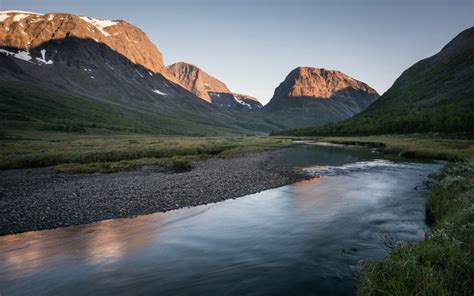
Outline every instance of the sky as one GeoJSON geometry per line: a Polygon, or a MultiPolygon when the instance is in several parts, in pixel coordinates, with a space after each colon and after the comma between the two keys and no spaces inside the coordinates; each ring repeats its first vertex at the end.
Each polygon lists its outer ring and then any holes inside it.
{"type": "Polygon", "coordinates": [[[42,13],[63,12],[105,19],[123,19],[141,28],[163,53],[165,64],[183,61],[199,66],[203,70],[226,83],[232,91],[255,96],[263,103],[267,103],[271,98],[275,89],[291,70],[299,66],[309,66],[342,71],[352,77],[368,84],[381,94],[387,90],[404,70],[419,60],[433,55],[460,32],[474,25],[474,0],[264,0],[119,0],[115,1],[107,0],[0,0],[0,10],[24,10],[42,13]]]}

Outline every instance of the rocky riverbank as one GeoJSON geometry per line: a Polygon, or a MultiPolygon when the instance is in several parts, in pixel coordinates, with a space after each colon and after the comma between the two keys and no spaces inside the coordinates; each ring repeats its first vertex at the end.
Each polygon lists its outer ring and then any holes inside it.
{"type": "Polygon", "coordinates": [[[278,150],[245,155],[229,159],[216,158],[194,163],[192,171],[181,173],[169,173],[158,167],[144,167],[138,170],[108,174],[56,174],[49,168],[33,169],[8,170],[0,172],[0,235],[89,223],[107,219],[128,217],[221,201],[226,199],[235,198],[292,183],[308,178],[301,170],[273,165],[273,160],[292,147],[278,150]]]}

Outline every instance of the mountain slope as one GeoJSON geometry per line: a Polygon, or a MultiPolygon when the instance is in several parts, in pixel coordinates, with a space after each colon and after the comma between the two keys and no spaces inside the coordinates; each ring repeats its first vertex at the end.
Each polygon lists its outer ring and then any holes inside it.
{"type": "Polygon", "coordinates": [[[249,132],[239,127],[230,115],[203,101],[182,87],[177,80],[163,65],[161,53],[148,39],[142,31],[123,21],[107,21],[65,14],[39,14],[20,12],[0,12],[0,81],[21,82],[47,88],[62,95],[93,99],[103,103],[155,113],[160,116],[176,118],[191,123],[206,124],[213,127],[220,127],[238,132],[249,132]]]}
{"type": "Polygon", "coordinates": [[[160,73],[168,79],[177,82],[164,65],[162,55],[158,48],[151,42],[143,31],[136,27],[122,20],[101,20],[89,17],[62,13],[55,13],[41,14],[29,12],[4,11],[0,13],[0,21],[2,25],[0,28],[0,46],[29,50],[31,48],[35,48],[46,42],[53,40],[60,40],[69,37],[76,37],[80,39],[90,39],[106,45],[132,62],[142,66],[155,73],[160,73]]]}
{"type": "Polygon", "coordinates": [[[435,132],[474,132],[474,26],[462,32],[451,41],[437,54],[431,57],[420,61],[408,69],[398,78],[390,89],[365,111],[351,119],[346,121],[322,127],[291,131],[287,134],[304,135],[362,135],[394,133],[435,132]]]}
{"type": "Polygon", "coordinates": [[[9,134],[17,129],[57,131],[70,132],[82,132],[103,133],[113,132],[146,133],[173,135],[201,136],[206,135],[226,135],[235,134],[236,130],[212,121],[197,117],[184,120],[179,116],[155,110],[148,110],[103,102],[83,97],[69,95],[34,85],[21,82],[0,81],[0,124],[2,132],[9,134]]]}
{"type": "Polygon", "coordinates": [[[224,109],[229,109],[237,111],[245,111],[256,110],[262,108],[261,103],[256,98],[249,96],[240,94],[232,93],[224,83],[196,66],[183,62],[179,62],[168,66],[169,71],[173,74],[184,87],[191,92],[205,101],[218,107],[224,109]]]}
{"type": "Polygon", "coordinates": [[[305,127],[324,124],[330,122],[338,121],[349,118],[360,112],[376,100],[379,96],[377,92],[366,84],[356,80],[346,75],[341,72],[309,67],[298,67],[290,72],[282,83],[277,87],[271,100],[264,108],[263,117],[268,121],[277,122],[277,129],[286,129],[294,127],[305,127]]]}

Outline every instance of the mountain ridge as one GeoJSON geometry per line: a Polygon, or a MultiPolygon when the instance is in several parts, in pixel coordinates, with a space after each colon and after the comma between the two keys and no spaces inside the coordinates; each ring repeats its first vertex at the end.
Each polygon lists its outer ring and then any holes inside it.
{"type": "Polygon", "coordinates": [[[227,107],[233,110],[240,111],[244,111],[263,108],[262,104],[256,98],[246,95],[235,93],[230,90],[225,83],[209,74],[198,66],[184,62],[177,62],[168,66],[169,71],[173,74],[184,87],[208,103],[225,108],[227,107]]]}

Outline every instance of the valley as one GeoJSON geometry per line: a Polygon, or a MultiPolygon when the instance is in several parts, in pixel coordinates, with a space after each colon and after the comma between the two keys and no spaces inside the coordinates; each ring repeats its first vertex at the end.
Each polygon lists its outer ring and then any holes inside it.
{"type": "MultiPolygon", "coordinates": [[[[117,294],[212,295],[471,295],[474,291],[473,212],[474,188],[474,27],[466,27],[438,50],[392,30],[393,38],[406,41],[400,51],[424,47],[423,58],[409,67],[383,92],[356,78],[360,73],[378,88],[389,66],[372,63],[372,56],[386,54],[370,49],[383,43],[383,51],[391,52],[385,32],[372,39],[356,39],[358,29],[345,26],[330,37],[326,32],[336,25],[333,21],[315,26],[334,48],[313,39],[306,23],[291,22],[292,33],[282,30],[278,39],[267,31],[261,43],[239,45],[239,57],[231,57],[232,51],[218,51],[240,34],[207,35],[193,30],[202,21],[192,16],[193,23],[181,16],[181,7],[163,37],[156,29],[140,16],[141,29],[127,20],[102,19],[70,13],[41,13],[11,10],[0,12],[0,295],[117,294]],[[238,89],[241,84],[226,78],[242,75],[241,60],[249,46],[263,61],[250,59],[241,79],[248,84],[263,74],[265,85],[278,74],[272,97],[259,97],[238,89]],[[174,61],[166,65],[160,38],[169,48],[185,47],[189,53],[166,52],[174,61]],[[193,64],[200,45],[205,47],[206,65],[193,64]],[[232,59],[232,66],[218,74],[219,59],[232,59]],[[322,59],[330,52],[343,52],[331,60],[322,59]],[[363,65],[353,57],[367,51],[363,65]],[[185,23],[188,39],[173,33],[182,30],[185,23]],[[284,59],[277,55],[296,44],[284,59]],[[342,65],[341,70],[325,68],[329,65],[342,65]],[[285,40],[300,37],[294,44],[285,40]],[[356,64],[363,70],[353,71],[356,64]]],[[[241,20],[231,31],[247,27],[241,20]]],[[[217,18],[223,26],[233,18],[225,13],[229,20],[217,18]]],[[[258,26],[246,33],[259,35],[258,26]]],[[[373,25],[363,33],[375,32],[373,25]]]]}

